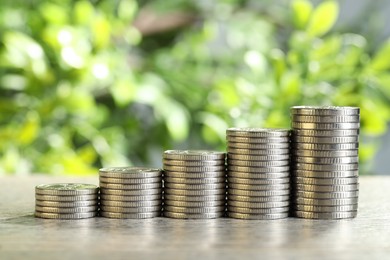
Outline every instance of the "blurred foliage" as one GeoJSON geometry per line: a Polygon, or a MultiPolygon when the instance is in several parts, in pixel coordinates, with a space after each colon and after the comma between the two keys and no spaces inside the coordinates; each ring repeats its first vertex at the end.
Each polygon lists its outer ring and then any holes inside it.
{"type": "Polygon", "coordinates": [[[196,1],[172,0],[163,1],[103,0],[85,1],[57,0],[2,1],[0,15],[0,173],[17,173],[40,172],[55,174],[75,174],[96,173],[97,167],[130,164],[160,166],[160,155],[163,150],[171,148],[198,148],[225,149],[225,129],[230,126],[275,127],[290,127],[289,107],[295,105],[341,105],[361,107],[362,142],[360,156],[366,171],[369,167],[369,160],[376,150],[375,136],[385,133],[390,116],[390,40],[373,53],[368,51],[368,42],[362,35],[333,32],[332,28],[338,16],[338,5],[336,1],[324,1],[314,7],[308,0],[292,0],[287,6],[273,1],[246,1],[242,0],[196,1]]]}

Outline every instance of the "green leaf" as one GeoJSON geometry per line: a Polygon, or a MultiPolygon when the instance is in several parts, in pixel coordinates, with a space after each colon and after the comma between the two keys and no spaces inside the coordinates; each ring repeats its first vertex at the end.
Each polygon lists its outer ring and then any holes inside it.
{"type": "Polygon", "coordinates": [[[390,40],[388,40],[377,52],[373,58],[371,64],[370,63],[370,68],[374,70],[386,70],[390,68],[390,40]]]}
{"type": "Polygon", "coordinates": [[[332,28],[336,21],[338,16],[339,10],[339,6],[337,1],[325,1],[318,5],[318,6],[314,11],[312,15],[308,25],[306,29],[308,33],[312,36],[321,36],[325,34],[332,28]]]}
{"type": "Polygon", "coordinates": [[[293,16],[293,21],[296,28],[300,29],[304,29],[306,26],[310,18],[311,12],[312,14],[313,7],[310,1],[304,0],[294,0],[296,1],[292,1],[291,8],[292,8],[293,16]]]}

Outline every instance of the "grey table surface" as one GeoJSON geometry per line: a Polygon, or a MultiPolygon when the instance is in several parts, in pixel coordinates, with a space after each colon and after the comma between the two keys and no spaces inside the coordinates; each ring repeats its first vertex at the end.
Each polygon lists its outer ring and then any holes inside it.
{"type": "Polygon", "coordinates": [[[98,183],[98,177],[80,178],[32,176],[28,177],[0,177],[0,259],[156,259],[305,259],[390,259],[390,177],[360,177],[359,213],[357,218],[348,220],[309,220],[293,218],[263,221],[230,219],[226,218],[210,220],[179,220],[163,218],[140,220],[122,220],[99,218],[80,220],[51,220],[34,218],[34,186],[41,183],[70,182],[98,183]]]}

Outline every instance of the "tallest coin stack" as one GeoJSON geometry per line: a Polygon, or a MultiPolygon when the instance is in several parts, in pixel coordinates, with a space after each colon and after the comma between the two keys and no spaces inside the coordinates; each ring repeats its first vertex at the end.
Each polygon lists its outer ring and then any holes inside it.
{"type": "Polygon", "coordinates": [[[293,212],[295,216],[305,218],[328,219],[354,218],[357,214],[359,186],[358,181],[358,150],[359,142],[360,110],[356,107],[319,107],[297,106],[291,108],[292,128],[292,177],[294,201],[293,212]]]}

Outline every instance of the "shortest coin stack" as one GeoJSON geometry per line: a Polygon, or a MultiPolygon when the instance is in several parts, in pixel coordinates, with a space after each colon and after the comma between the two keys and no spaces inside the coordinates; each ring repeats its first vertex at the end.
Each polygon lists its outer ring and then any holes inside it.
{"type": "Polygon", "coordinates": [[[57,219],[80,219],[89,218],[97,216],[98,208],[98,186],[90,184],[66,183],[58,183],[54,184],[42,184],[35,187],[36,197],[35,216],[40,218],[57,219]]]}
{"type": "Polygon", "coordinates": [[[99,170],[100,192],[100,213],[101,217],[127,219],[140,219],[157,217],[161,215],[162,205],[162,169],[139,167],[113,167],[111,168],[103,168],[99,170]]]}

